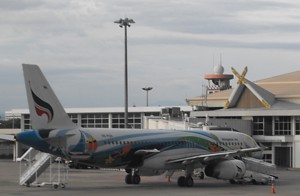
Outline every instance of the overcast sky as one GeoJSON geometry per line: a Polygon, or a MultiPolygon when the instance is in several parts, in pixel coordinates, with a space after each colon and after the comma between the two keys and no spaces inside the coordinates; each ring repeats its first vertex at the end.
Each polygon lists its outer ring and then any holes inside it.
{"type": "Polygon", "coordinates": [[[128,29],[129,100],[129,105],[144,106],[146,101],[146,93],[140,88],[150,86],[154,88],[149,93],[149,105],[153,106],[162,105],[185,105],[185,99],[202,95],[202,84],[208,83],[203,78],[203,74],[212,73],[214,65],[219,64],[219,57],[222,52],[222,61],[226,73],[230,73],[231,66],[241,73],[244,67],[248,66],[247,78],[253,81],[264,78],[294,71],[300,69],[300,2],[292,0],[166,0],[60,0],[0,0],[0,64],[1,68],[0,77],[0,112],[12,109],[27,108],[21,64],[26,63],[39,65],[62,103],[66,107],[101,107],[124,106],[124,29],[119,28],[113,21],[126,17],[134,19],[136,23],[128,29]]]}

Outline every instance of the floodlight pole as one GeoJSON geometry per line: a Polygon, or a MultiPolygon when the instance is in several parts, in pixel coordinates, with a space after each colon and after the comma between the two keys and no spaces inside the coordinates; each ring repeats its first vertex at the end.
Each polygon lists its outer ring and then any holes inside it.
{"type": "Polygon", "coordinates": [[[125,72],[124,70],[125,78],[125,111],[124,120],[125,128],[128,128],[128,66],[127,49],[127,25],[129,28],[131,23],[135,23],[133,19],[124,18],[126,19],[119,18],[121,19],[118,20],[114,22],[120,25],[118,26],[122,28],[124,27],[125,37],[124,46],[125,44],[125,72]]]}
{"type": "Polygon", "coordinates": [[[145,91],[146,91],[146,105],[148,108],[148,92],[154,88],[152,87],[145,87],[141,89],[145,91]]]}

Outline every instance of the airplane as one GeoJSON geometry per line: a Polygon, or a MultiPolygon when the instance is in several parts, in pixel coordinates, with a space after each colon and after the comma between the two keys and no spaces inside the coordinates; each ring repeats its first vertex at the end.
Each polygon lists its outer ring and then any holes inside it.
{"type": "Polygon", "coordinates": [[[160,175],[166,173],[172,174],[178,171],[184,171],[185,175],[179,177],[177,181],[178,186],[185,187],[191,187],[194,185],[193,174],[194,169],[202,168],[206,176],[226,180],[237,180],[242,179],[246,172],[246,166],[241,157],[246,156],[252,153],[261,151],[261,147],[257,144],[253,138],[243,133],[233,131],[195,130],[157,130],[133,129],[89,128],[82,128],[73,123],[65,111],[38,65],[22,64],[32,127],[32,130],[23,131],[15,135],[16,141],[27,145],[40,151],[64,158],[65,159],[80,162],[102,168],[113,168],[124,169],[127,173],[125,180],[125,184],[140,184],[141,176],[151,176],[160,175]]]}

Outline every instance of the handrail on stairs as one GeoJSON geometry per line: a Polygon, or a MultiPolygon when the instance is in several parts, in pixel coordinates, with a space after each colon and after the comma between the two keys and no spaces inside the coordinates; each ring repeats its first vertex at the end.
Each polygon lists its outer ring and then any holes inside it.
{"type": "Polygon", "coordinates": [[[25,159],[26,156],[33,150],[35,149],[31,147],[22,155],[22,156],[16,159],[17,162],[19,162],[25,159]]]}

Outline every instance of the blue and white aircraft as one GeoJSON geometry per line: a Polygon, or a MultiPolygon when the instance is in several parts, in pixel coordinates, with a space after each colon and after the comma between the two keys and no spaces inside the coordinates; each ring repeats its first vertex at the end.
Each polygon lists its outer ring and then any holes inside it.
{"type": "Polygon", "coordinates": [[[132,129],[86,128],[79,127],[71,121],[40,69],[37,65],[23,64],[23,69],[31,121],[33,130],[24,131],[17,134],[14,138],[19,142],[28,145],[40,151],[62,157],[68,160],[83,162],[92,165],[103,168],[119,168],[124,169],[128,173],[125,179],[126,184],[139,184],[141,180],[140,176],[149,176],[160,175],[167,171],[170,173],[185,170],[185,175],[178,178],[178,186],[192,187],[194,183],[192,176],[194,169],[201,167],[207,176],[219,179],[232,180],[237,180],[242,179],[246,171],[246,167],[241,157],[261,150],[258,144],[249,136],[242,133],[231,131],[178,130],[154,130],[132,129]]]}

